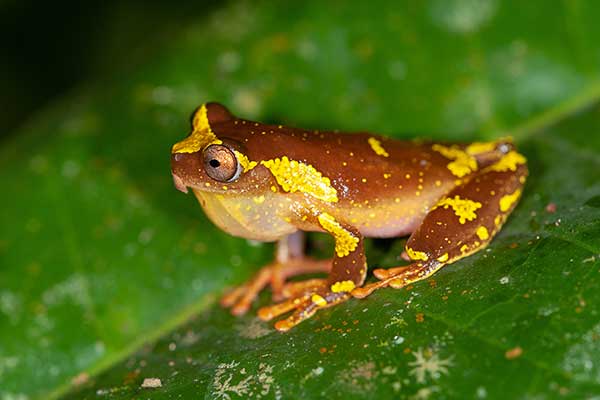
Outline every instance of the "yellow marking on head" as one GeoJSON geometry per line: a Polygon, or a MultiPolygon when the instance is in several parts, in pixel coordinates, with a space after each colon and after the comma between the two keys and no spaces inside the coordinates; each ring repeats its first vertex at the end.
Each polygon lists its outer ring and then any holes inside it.
{"type": "Polygon", "coordinates": [[[455,146],[450,147],[434,144],[432,149],[448,159],[453,160],[447,166],[451,173],[460,178],[461,178],[477,170],[477,164],[476,159],[466,152],[455,146]]]}
{"type": "Polygon", "coordinates": [[[461,253],[464,253],[468,251],[469,247],[467,244],[464,244],[460,249],[461,253]]]}
{"type": "Polygon", "coordinates": [[[284,157],[266,161],[261,161],[261,164],[268,168],[284,191],[293,193],[297,191],[308,194],[318,199],[328,202],[338,202],[337,191],[331,185],[330,180],[312,166],[304,163],[293,160],[289,160],[285,155],[284,157]]]}
{"type": "Polygon", "coordinates": [[[327,301],[321,296],[317,294],[313,294],[311,297],[311,301],[315,304],[320,307],[323,307],[327,305],[327,301]]]}
{"type": "Polygon", "coordinates": [[[494,164],[489,167],[491,171],[504,172],[509,170],[512,171],[516,171],[518,165],[525,164],[527,161],[525,157],[519,153],[515,151],[511,151],[506,154],[498,161],[494,164]]]}
{"type": "Polygon", "coordinates": [[[355,286],[354,282],[350,280],[345,280],[347,281],[339,281],[332,284],[330,288],[332,292],[336,293],[345,292],[351,292],[355,287],[355,286]]]}
{"type": "Polygon", "coordinates": [[[449,255],[450,254],[446,253],[441,256],[437,258],[437,261],[441,262],[445,262],[448,261],[449,257],[449,255]]]}
{"type": "Polygon", "coordinates": [[[507,212],[518,200],[521,194],[521,190],[517,189],[514,193],[507,195],[504,196],[500,199],[499,204],[500,210],[503,212],[507,212]]]}
{"type": "Polygon", "coordinates": [[[426,253],[420,251],[416,251],[411,248],[407,246],[406,248],[406,252],[410,259],[413,260],[420,260],[427,261],[428,257],[426,253]]]}
{"type": "Polygon", "coordinates": [[[385,157],[389,157],[389,153],[384,149],[379,140],[373,137],[368,138],[368,142],[374,152],[378,155],[380,155],[385,157]]]}
{"type": "Polygon", "coordinates": [[[250,161],[247,156],[240,152],[236,150],[234,152],[238,161],[242,167],[244,172],[246,172],[252,169],[258,165],[259,164],[255,161],[250,161]]]}
{"type": "Polygon", "coordinates": [[[192,123],[193,129],[191,134],[183,140],[173,145],[172,149],[172,153],[193,153],[202,150],[211,144],[220,144],[223,142],[217,138],[211,128],[208,119],[206,105],[203,104],[194,115],[192,123]]]}
{"type": "Polygon", "coordinates": [[[475,142],[466,147],[466,151],[468,154],[473,155],[494,151],[496,147],[496,142],[475,142]]]}
{"type": "Polygon", "coordinates": [[[476,233],[480,240],[485,240],[489,239],[489,233],[486,227],[485,226],[481,226],[477,229],[476,233]]]}
{"type": "Polygon", "coordinates": [[[333,235],[335,240],[335,250],[339,258],[340,257],[345,257],[355,250],[360,240],[350,232],[342,227],[335,219],[334,217],[327,213],[323,213],[318,216],[318,220],[320,224],[325,230],[333,235]]]}
{"type": "Polygon", "coordinates": [[[457,195],[453,198],[444,198],[438,202],[436,206],[433,209],[440,207],[446,209],[451,206],[458,218],[459,216],[459,221],[462,225],[467,221],[471,221],[477,218],[475,211],[483,206],[482,204],[468,199],[462,199],[457,195]]]}

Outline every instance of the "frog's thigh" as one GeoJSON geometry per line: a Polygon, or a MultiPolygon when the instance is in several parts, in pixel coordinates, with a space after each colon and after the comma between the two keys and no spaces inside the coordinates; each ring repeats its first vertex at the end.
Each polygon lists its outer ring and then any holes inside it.
{"type": "Polygon", "coordinates": [[[422,223],[409,239],[406,246],[406,250],[411,259],[418,261],[436,261],[443,264],[448,264],[484,248],[501,228],[507,217],[518,202],[527,174],[527,168],[524,162],[510,165],[500,162],[483,170],[476,176],[451,191],[427,214],[422,223]]]}

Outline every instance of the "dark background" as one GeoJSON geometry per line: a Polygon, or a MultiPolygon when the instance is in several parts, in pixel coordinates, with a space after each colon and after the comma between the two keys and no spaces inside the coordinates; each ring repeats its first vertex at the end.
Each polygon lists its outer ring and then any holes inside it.
{"type": "Polygon", "coordinates": [[[177,2],[129,0],[43,2],[14,0],[0,4],[0,42],[4,53],[0,65],[0,137],[4,138],[12,133],[38,110],[84,82],[106,80],[119,73],[136,67],[161,43],[173,38],[186,20],[209,10],[215,2],[207,1],[183,1],[177,2]]]}

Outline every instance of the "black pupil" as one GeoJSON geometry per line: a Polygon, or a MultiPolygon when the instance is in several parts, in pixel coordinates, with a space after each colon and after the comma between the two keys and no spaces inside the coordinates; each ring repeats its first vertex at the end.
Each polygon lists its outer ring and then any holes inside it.
{"type": "Polygon", "coordinates": [[[220,162],[219,161],[215,159],[211,159],[209,162],[210,166],[214,168],[216,168],[220,166],[220,162]]]}

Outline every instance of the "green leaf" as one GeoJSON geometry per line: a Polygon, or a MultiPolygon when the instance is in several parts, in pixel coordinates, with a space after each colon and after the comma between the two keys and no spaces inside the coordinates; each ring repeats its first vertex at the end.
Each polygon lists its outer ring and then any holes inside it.
{"type": "MultiPolygon", "coordinates": [[[[133,74],[86,87],[38,115],[0,150],[0,181],[3,185],[0,211],[0,398],[178,398],[299,398],[332,397],[413,398],[588,397],[600,393],[600,294],[597,290],[600,261],[600,111],[590,105],[600,97],[599,3],[591,1],[557,3],[437,0],[393,6],[377,1],[346,6],[337,2],[236,3],[195,19],[180,37],[133,74]],[[190,110],[211,98],[230,105],[234,112],[246,117],[310,127],[378,131],[397,137],[427,136],[440,139],[476,140],[514,134],[530,162],[531,175],[519,207],[489,248],[443,269],[432,278],[404,290],[383,289],[370,297],[323,311],[285,335],[250,316],[234,318],[213,304],[223,287],[242,282],[271,258],[272,247],[226,236],[207,221],[194,199],[173,190],[168,166],[169,145],[186,135],[190,110]],[[160,378],[162,388],[140,388],[144,378],[160,378]]],[[[395,266],[402,241],[389,246],[369,241],[370,265],[395,266]]],[[[314,247],[331,249],[331,243],[317,235],[314,247]]]]}

